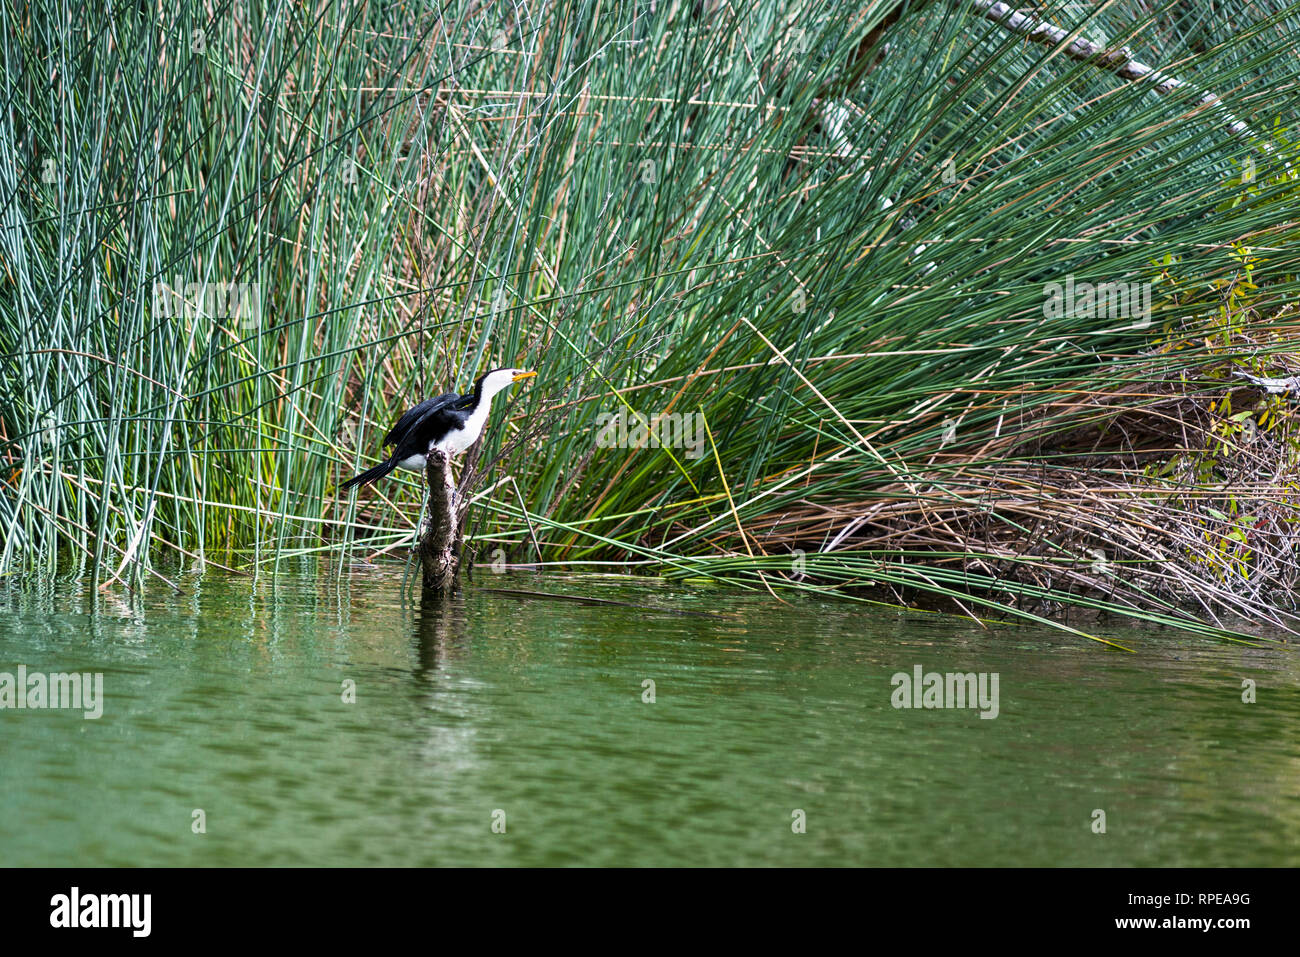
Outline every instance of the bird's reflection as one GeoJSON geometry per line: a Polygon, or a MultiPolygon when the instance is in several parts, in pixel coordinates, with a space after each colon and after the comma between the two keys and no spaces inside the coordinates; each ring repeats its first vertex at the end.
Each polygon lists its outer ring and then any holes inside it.
{"type": "Polygon", "coordinates": [[[483,709],[479,696],[480,682],[471,677],[472,667],[468,660],[467,621],[464,599],[459,595],[422,594],[413,607],[414,640],[417,657],[412,690],[422,708],[420,726],[422,760],[429,774],[443,777],[444,784],[481,765],[482,757],[475,745],[483,709]]]}

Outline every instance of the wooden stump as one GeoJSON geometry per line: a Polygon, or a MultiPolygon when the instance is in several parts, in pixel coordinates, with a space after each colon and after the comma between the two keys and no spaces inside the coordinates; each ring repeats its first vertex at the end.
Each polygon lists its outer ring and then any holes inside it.
{"type": "Polygon", "coordinates": [[[427,491],[425,523],[421,530],[418,548],[422,566],[424,593],[446,594],[458,588],[464,518],[467,511],[463,504],[455,501],[454,491],[455,485],[449,456],[435,449],[428,454],[426,469],[427,491]]]}

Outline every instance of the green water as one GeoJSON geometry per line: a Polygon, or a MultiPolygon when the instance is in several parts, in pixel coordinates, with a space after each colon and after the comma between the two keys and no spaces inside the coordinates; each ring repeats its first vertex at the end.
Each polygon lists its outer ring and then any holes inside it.
{"type": "Polygon", "coordinates": [[[1293,865],[1300,861],[1300,668],[1290,648],[1250,649],[1157,632],[1107,629],[1137,651],[1127,655],[1049,630],[979,626],[925,614],[803,599],[785,607],[762,595],[602,578],[477,577],[477,588],[443,608],[404,604],[399,571],[360,568],[260,580],[184,576],[182,596],[157,587],[135,604],[110,596],[95,600],[75,581],[0,592],[0,671],[103,672],[104,711],[97,721],[68,710],[0,710],[0,864],[17,865],[1293,865]],[[998,673],[1000,712],[895,709],[891,676],[920,664],[925,671],[998,673]],[[529,599],[481,591],[492,586],[561,592],[654,606],[652,610],[529,599]],[[1244,678],[1257,682],[1257,702],[1242,703],[1244,678]],[[1094,809],[1106,813],[1106,833],[1093,833],[1094,809]],[[207,832],[194,834],[195,809],[203,811],[207,832]],[[668,610],[705,611],[724,617],[682,616],[668,610]],[[355,682],[355,703],[344,702],[345,682],[355,682]]]}

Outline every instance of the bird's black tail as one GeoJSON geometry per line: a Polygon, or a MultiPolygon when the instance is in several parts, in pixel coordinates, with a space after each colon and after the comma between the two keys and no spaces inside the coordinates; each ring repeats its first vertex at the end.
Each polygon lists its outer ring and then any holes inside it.
{"type": "Polygon", "coordinates": [[[393,458],[357,475],[340,486],[340,491],[347,491],[354,487],[371,483],[385,476],[395,469],[396,463],[393,458]]]}

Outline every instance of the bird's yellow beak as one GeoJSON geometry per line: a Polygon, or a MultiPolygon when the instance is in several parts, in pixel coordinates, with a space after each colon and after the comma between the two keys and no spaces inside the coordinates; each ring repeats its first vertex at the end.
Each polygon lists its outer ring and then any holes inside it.
{"type": "Polygon", "coordinates": [[[536,371],[528,371],[526,372],[522,372],[515,374],[512,378],[512,382],[516,383],[528,378],[538,375],[536,371]]]}

